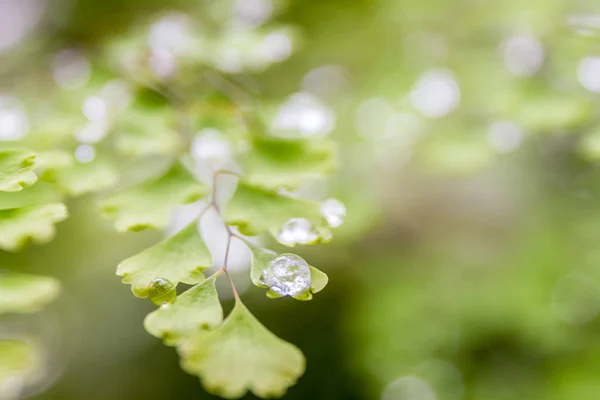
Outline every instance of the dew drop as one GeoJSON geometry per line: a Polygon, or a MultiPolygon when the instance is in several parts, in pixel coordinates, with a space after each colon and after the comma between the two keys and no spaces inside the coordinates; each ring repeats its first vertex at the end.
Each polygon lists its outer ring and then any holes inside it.
{"type": "Polygon", "coordinates": [[[77,147],[74,153],[75,158],[78,162],[83,163],[89,163],[94,160],[96,156],[96,152],[94,147],[90,145],[84,144],[77,147]]]}
{"type": "Polygon", "coordinates": [[[9,141],[22,139],[29,131],[30,127],[29,119],[25,110],[18,100],[11,97],[6,97],[2,96],[0,99],[0,141],[9,141]]]}
{"type": "Polygon", "coordinates": [[[297,244],[309,244],[314,242],[318,239],[318,235],[315,231],[310,221],[304,218],[292,218],[285,223],[278,234],[277,239],[279,243],[289,246],[293,246],[297,244]]]}
{"type": "Polygon", "coordinates": [[[165,303],[169,303],[175,300],[177,294],[175,286],[172,282],[166,279],[162,278],[158,278],[151,281],[149,289],[148,296],[152,302],[158,305],[161,305],[165,303]]]}
{"type": "Polygon", "coordinates": [[[512,36],[505,40],[501,47],[505,64],[508,70],[513,74],[517,76],[532,76],[542,67],[545,57],[545,50],[541,42],[537,38],[530,36],[522,35],[520,36],[512,36]]]}
{"type": "Polygon", "coordinates": [[[283,296],[295,296],[310,289],[311,281],[310,269],[305,260],[298,256],[293,254],[282,254],[270,262],[268,266],[263,272],[261,279],[273,292],[283,296]]]}
{"type": "Polygon", "coordinates": [[[425,116],[431,118],[440,118],[455,110],[459,106],[461,94],[459,86],[451,71],[444,69],[434,69],[425,72],[420,76],[413,89],[410,95],[411,102],[418,111],[425,116]]]}
{"type": "Polygon", "coordinates": [[[94,96],[89,96],[84,102],[82,106],[82,111],[85,116],[91,121],[96,121],[101,120],[105,118],[107,114],[107,105],[101,98],[94,96]]]}
{"type": "Polygon", "coordinates": [[[330,198],[323,201],[320,208],[322,214],[327,221],[330,227],[338,227],[342,225],[344,221],[346,214],[346,209],[344,204],[340,201],[334,198],[330,198]]]}
{"type": "Polygon", "coordinates": [[[327,135],[332,131],[335,125],[335,115],[333,111],[319,100],[316,96],[308,93],[297,93],[290,96],[282,105],[272,125],[273,130],[280,133],[289,131],[298,132],[303,136],[309,137],[319,135],[327,135]]]}
{"type": "Polygon", "coordinates": [[[64,89],[74,89],[82,87],[89,81],[91,74],[91,66],[86,57],[85,57],[77,51],[72,49],[68,49],[62,51],[55,56],[52,63],[52,71],[53,77],[58,86],[64,89]]]}
{"type": "Polygon", "coordinates": [[[221,167],[227,163],[227,161],[231,159],[232,154],[231,145],[216,128],[205,128],[200,131],[194,139],[191,146],[192,155],[197,162],[204,162],[216,168],[221,167]]]}

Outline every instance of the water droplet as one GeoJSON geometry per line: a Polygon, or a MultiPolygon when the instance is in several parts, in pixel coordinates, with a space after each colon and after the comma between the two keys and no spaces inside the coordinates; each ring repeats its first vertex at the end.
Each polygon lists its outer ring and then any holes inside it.
{"type": "Polygon", "coordinates": [[[83,55],[76,51],[71,49],[63,50],[55,56],[52,63],[52,71],[55,82],[63,89],[73,89],[81,87],[89,81],[91,73],[91,67],[89,62],[83,55]]]}
{"type": "Polygon", "coordinates": [[[330,198],[323,201],[320,208],[322,214],[328,222],[329,226],[334,227],[338,227],[342,225],[344,221],[346,214],[346,209],[344,204],[340,201],[334,198],[330,198]]]}
{"type": "Polygon", "coordinates": [[[302,87],[304,91],[315,94],[321,97],[326,98],[331,97],[343,90],[347,84],[348,78],[348,73],[344,67],[337,65],[327,65],[313,69],[304,76],[302,82],[302,87]]]}
{"type": "Polygon", "coordinates": [[[86,98],[83,104],[82,109],[83,114],[91,121],[96,121],[101,120],[105,118],[107,114],[107,104],[103,100],[95,96],[91,96],[86,98]]]}
{"type": "Polygon", "coordinates": [[[96,121],[90,121],[86,124],[78,129],[74,130],[73,135],[78,142],[90,144],[98,142],[104,138],[108,132],[108,124],[106,120],[100,120],[96,121]]]}
{"type": "Polygon", "coordinates": [[[174,13],[165,16],[158,20],[151,26],[148,41],[149,46],[152,51],[166,51],[175,54],[182,54],[190,44],[192,40],[191,29],[191,24],[188,16],[180,13],[174,13]]]}
{"type": "Polygon", "coordinates": [[[15,99],[11,97],[0,97],[0,141],[5,140],[18,140],[24,137],[28,133],[30,126],[28,117],[22,105],[15,99]]]}
{"type": "Polygon", "coordinates": [[[273,123],[273,129],[280,132],[291,131],[295,131],[305,136],[325,135],[331,132],[335,124],[335,115],[331,109],[326,106],[316,97],[307,93],[296,93],[288,98],[281,107],[278,114],[273,123]]]}
{"type": "Polygon", "coordinates": [[[214,167],[222,167],[231,157],[231,148],[230,144],[219,131],[213,128],[205,128],[200,131],[192,143],[192,154],[197,162],[205,162],[214,167]]]}
{"type": "Polygon", "coordinates": [[[500,153],[508,153],[516,149],[520,144],[522,140],[523,134],[522,130],[518,126],[511,122],[505,121],[500,121],[492,124],[489,129],[487,137],[490,144],[500,153]]]}
{"type": "Polygon", "coordinates": [[[306,218],[292,218],[285,223],[278,234],[277,239],[279,243],[289,246],[293,246],[297,244],[309,244],[314,242],[318,239],[318,235],[315,231],[311,223],[306,218]]]}
{"type": "Polygon", "coordinates": [[[437,396],[429,384],[423,380],[412,376],[405,376],[394,381],[387,386],[384,391],[381,398],[383,400],[437,400],[437,396]]]}
{"type": "Polygon", "coordinates": [[[175,285],[170,281],[166,279],[162,278],[158,278],[151,281],[148,293],[148,298],[154,303],[158,305],[171,302],[175,299],[177,295],[175,285]]]}
{"type": "Polygon", "coordinates": [[[448,114],[458,107],[460,100],[460,89],[453,75],[450,71],[443,69],[436,69],[425,72],[417,81],[410,95],[410,100],[414,107],[426,117],[435,118],[439,118],[448,114]]]}
{"type": "Polygon", "coordinates": [[[118,79],[114,79],[105,84],[101,91],[100,96],[113,110],[121,110],[127,107],[131,103],[133,95],[132,94],[132,90],[126,81],[118,79]]]}
{"type": "Polygon", "coordinates": [[[271,0],[237,0],[234,6],[234,17],[237,22],[248,27],[257,27],[263,24],[271,17],[273,10],[273,6],[271,0]]]}
{"type": "Polygon", "coordinates": [[[305,260],[298,256],[293,254],[282,254],[270,262],[268,266],[263,272],[261,279],[272,291],[283,296],[292,296],[297,295],[310,289],[311,281],[311,276],[309,267],[305,260]]]}
{"type": "Polygon", "coordinates": [[[150,69],[155,73],[157,77],[162,78],[166,78],[176,73],[177,67],[177,61],[175,55],[171,52],[164,49],[160,48],[151,52],[148,62],[150,69]]]}
{"type": "Polygon", "coordinates": [[[580,83],[588,90],[592,92],[600,92],[600,57],[587,57],[579,62],[577,70],[577,76],[580,83]]]}
{"type": "Polygon", "coordinates": [[[77,147],[74,154],[76,160],[81,163],[88,163],[94,160],[96,156],[96,152],[94,147],[90,145],[85,144],[77,147]]]}
{"type": "Polygon", "coordinates": [[[279,32],[275,32],[266,36],[263,40],[263,51],[265,56],[268,61],[275,62],[281,62],[285,60],[291,56],[293,48],[292,43],[289,37],[284,33],[279,32]]]}
{"type": "Polygon", "coordinates": [[[529,36],[513,36],[503,42],[501,48],[507,69],[513,74],[517,76],[532,76],[540,69],[543,64],[545,57],[545,51],[543,45],[537,38],[529,36]]]}

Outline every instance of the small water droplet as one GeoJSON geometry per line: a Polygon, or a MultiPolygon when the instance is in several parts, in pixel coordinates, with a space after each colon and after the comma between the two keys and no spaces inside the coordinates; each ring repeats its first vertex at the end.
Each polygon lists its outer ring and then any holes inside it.
{"type": "Polygon", "coordinates": [[[77,161],[81,163],[88,163],[94,160],[96,156],[96,152],[94,147],[90,145],[84,144],[79,146],[78,146],[75,151],[74,155],[77,161]]]}
{"type": "Polygon", "coordinates": [[[232,151],[230,144],[219,131],[213,128],[204,128],[197,134],[192,143],[192,154],[197,162],[204,162],[214,167],[221,167],[226,164],[228,160],[230,160],[232,151]]]}
{"type": "Polygon", "coordinates": [[[334,198],[330,198],[323,201],[320,209],[322,214],[328,222],[329,226],[334,227],[338,227],[342,225],[344,221],[346,214],[346,209],[344,204],[340,201],[334,198]]]}
{"type": "Polygon", "coordinates": [[[150,283],[150,287],[148,292],[148,296],[153,303],[160,305],[171,302],[175,299],[177,295],[175,285],[170,281],[166,279],[162,278],[157,278],[150,283]]]}
{"type": "Polygon", "coordinates": [[[28,116],[23,106],[17,99],[10,97],[0,96],[0,141],[9,141],[22,139],[29,131],[30,125],[28,116]]]}
{"type": "Polygon", "coordinates": [[[282,254],[270,262],[268,267],[264,270],[261,279],[272,291],[283,296],[292,296],[297,295],[310,289],[311,281],[310,269],[305,260],[298,256],[293,254],[282,254]]]}
{"type": "Polygon", "coordinates": [[[55,81],[62,89],[75,89],[83,86],[89,81],[91,74],[91,66],[88,60],[81,54],[77,51],[72,49],[68,49],[62,51],[55,56],[52,63],[52,73],[55,81]]]}
{"type": "Polygon", "coordinates": [[[310,221],[304,218],[292,218],[285,223],[278,234],[277,239],[279,243],[289,246],[293,246],[297,244],[309,244],[316,241],[318,239],[318,235],[315,231],[310,221]]]}
{"type": "Polygon", "coordinates": [[[82,111],[85,116],[91,121],[96,121],[101,120],[105,118],[107,114],[107,104],[100,98],[96,96],[91,96],[86,98],[82,106],[82,111]]]}

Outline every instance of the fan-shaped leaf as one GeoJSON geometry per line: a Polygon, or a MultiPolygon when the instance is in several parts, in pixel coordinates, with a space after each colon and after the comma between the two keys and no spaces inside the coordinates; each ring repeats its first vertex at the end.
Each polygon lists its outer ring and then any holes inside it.
{"type": "MultiPolygon", "coordinates": [[[[139,297],[155,297],[153,288],[157,281],[172,285],[173,292],[179,282],[194,284],[200,282],[205,278],[201,272],[212,265],[212,259],[209,250],[203,241],[194,221],[179,232],[162,242],[122,262],[117,268],[117,275],[123,276],[123,283],[131,284],[133,293],[139,297]]],[[[159,290],[160,295],[164,294],[159,290]]]]}
{"type": "Polygon", "coordinates": [[[59,295],[61,288],[60,282],[54,278],[50,277],[18,273],[2,273],[0,276],[0,314],[12,312],[13,313],[27,313],[39,311],[47,304],[51,302],[59,295]]]}
{"type": "Polygon", "coordinates": [[[164,304],[145,318],[144,325],[147,331],[153,335],[164,340],[166,345],[175,345],[183,338],[188,337],[201,329],[217,327],[223,321],[223,312],[220,304],[215,286],[216,277],[211,277],[181,294],[171,303],[164,304]]]}
{"type": "Polygon", "coordinates": [[[13,192],[22,190],[22,189],[32,185],[36,182],[37,177],[33,170],[35,166],[35,161],[36,155],[32,151],[17,149],[2,149],[0,152],[0,191],[13,192]]]}
{"type": "Polygon", "coordinates": [[[54,224],[67,218],[68,215],[66,206],[61,203],[51,203],[43,205],[0,210],[0,249],[8,251],[14,251],[18,250],[22,247],[30,240],[41,243],[46,242],[52,239],[55,233],[54,224]]]}
{"type": "Polygon", "coordinates": [[[106,199],[101,205],[102,210],[107,218],[115,220],[115,226],[118,231],[137,231],[151,227],[160,228],[166,226],[170,213],[175,206],[195,201],[207,194],[208,190],[204,184],[196,180],[188,170],[182,165],[177,163],[163,175],[157,179],[149,180],[118,193],[106,199]]]}
{"type": "Polygon", "coordinates": [[[314,242],[328,242],[331,238],[331,232],[325,219],[321,214],[319,203],[286,195],[279,192],[251,185],[244,182],[239,182],[235,194],[223,210],[224,218],[228,224],[238,226],[241,233],[245,235],[252,236],[267,232],[276,237],[285,223],[294,218],[306,218],[312,225],[315,231],[314,242]]]}
{"type": "Polygon", "coordinates": [[[300,350],[293,345],[278,338],[265,328],[249,311],[238,299],[230,314],[219,328],[212,331],[200,331],[181,345],[182,367],[188,372],[199,376],[208,391],[227,398],[240,398],[249,390],[259,397],[281,397],[289,386],[293,385],[299,376],[304,372],[305,360],[300,350]]]}

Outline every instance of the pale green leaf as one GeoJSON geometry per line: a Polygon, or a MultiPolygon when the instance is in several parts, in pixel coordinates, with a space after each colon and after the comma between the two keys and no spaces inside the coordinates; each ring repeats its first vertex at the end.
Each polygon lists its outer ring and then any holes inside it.
{"type": "Polygon", "coordinates": [[[55,231],[54,224],[67,218],[68,215],[66,206],[61,203],[50,203],[44,205],[25,207],[13,209],[0,210],[0,249],[8,251],[16,251],[23,247],[29,240],[41,243],[49,241],[54,237],[55,231]]]}
{"type": "Polygon", "coordinates": [[[88,163],[75,163],[68,167],[59,169],[51,172],[51,176],[62,190],[72,196],[79,196],[87,193],[99,191],[110,187],[117,183],[119,177],[119,173],[109,160],[100,157],[88,163]]]}
{"type": "Polygon", "coordinates": [[[245,179],[248,183],[269,188],[276,188],[280,187],[293,188],[298,186],[306,180],[317,178],[333,173],[336,166],[336,158],[334,148],[331,142],[323,140],[287,138],[257,136],[252,139],[251,148],[241,159],[245,179]]]}
{"type": "Polygon", "coordinates": [[[285,223],[293,218],[305,218],[312,224],[316,234],[314,242],[328,242],[331,238],[331,232],[325,219],[321,214],[320,203],[294,197],[275,191],[251,185],[240,181],[232,198],[225,208],[223,214],[225,220],[228,224],[238,226],[241,233],[245,235],[252,236],[267,232],[276,237],[285,223]]]}
{"type": "Polygon", "coordinates": [[[40,356],[41,351],[40,346],[31,341],[18,339],[6,338],[8,339],[0,339],[0,399],[16,399],[20,398],[22,389],[26,384],[35,381],[38,377],[38,372],[41,362],[40,356]]]}
{"type": "Polygon", "coordinates": [[[0,210],[12,209],[37,205],[54,202],[60,202],[63,197],[60,193],[56,191],[52,185],[47,182],[41,181],[24,190],[16,192],[0,192],[0,210]]]}
{"type": "Polygon", "coordinates": [[[106,199],[101,205],[102,210],[107,218],[115,220],[115,226],[118,231],[137,231],[151,227],[156,228],[163,228],[168,222],[171,211],[176,206],[196,201],[208,193],[207,186],[196,180],[192,174],[182,165],[177,163],[162,176],[157,179],[149,180],[118,193],[106,199]]]}
{"type": "Polygon", "coordinates": [[[165,280],[173,285],[173,290],[178,283],[196,284],[204,279],[202,272],[212,265],[212,259],[209,251],[197,229],[197,223],[194,221],[175,235],[152,247],[122,262],[117,268],[117,275],[123,276],[123,283],[131,284],[133,293],[139,297],[155,297],[153,291],[153,282],[160,280],[165,280]]]}
{"type": "Polygon", "coordinates": [[[33,171],[35,164],[36,155],[32,151],[17,149],[2,149],[0,152],[0,191],[12,192],[19,191],[34,184],[37,180],[37,176],[33,171]]]}
{"type": "Polygon", "coordinates": [[[582,124],[590,118],[594,107],[593,103],[585,99],[571,96],[546,93],[532,98],[528,98],[520,104],[517,112],[518,120],[523,127],[529,131],[534,132],[552,132],[558,130],[573,128],[582,124]]]}
{"type": "MultiPolygon", "coordinates": [[[[262,283],[261,277],[264,270],[268,267],[270,262],[274,260],[279,254],[268,249],[263,248],[248,241],[245,241],[251,251],[252,256],[251,269],[251,279],[254,284],[259,287],[265,288],[269,287],[262,283]]],[[[308,300],[312,299],[312,294],[319,292],[324,289],[328,282],[328,276],[320,270],[309,265],[311,276],[311,285],[310,289],[303,293],[297,295],[293,297],[299,300],[308,300]]],[[[270,290],[267,292],[267,296],[271,298],[277,298],[282,296],[270,290]]]]}
{"type": "Polygon", "coordinates": [[[59,281],[51,277],[34,275],[19,273],[6,272],[0,274],[0,314],[9,313],[26,313],[37,312],[50,302],[54,301],[61,291],[61,286],[59,281]]]}
{"type": "Polygon", "coordinates": [[[220,327],[212,331],[199,331],[179,348],[182,359],[182,367],[188,372],[200,377],[207,391],[228,398],[241,398],[248,390],[260,397],[266,398],[283,396],[288,387],[292,386],[305,370],[305,360],[301,351],[293,345],[278,338],[260,323],[238,299],[233,309],[220,327]]]}
{"type": "Polygon", "coordinates": [[[58,149],[54,149],[50,150],[45,150],[37,152],[37,163],[36,167],[38,171],[49,171],[59,169],[66,168],[74,164],[74,157],[68,152],[64,150],[58,149]]]}
{"type": "Polygon", "coordinates": [[[223,312],[218,297],[215,285],[216,276],[213,276],[186,291],[180,295],[171,303],[164,304],[145,318],[144,325],[148,332],[158,338],[162,338],[166,345],[175,345],[182,339],[188,337],[201,329],[211,329],[216,327],[223,321],[223,312]]]}
{"type": "Polygon", "coordinates": [[[132,110],[126,113],[116,129],[117,133],[116,144],[117,148],[123,153],[130,156],[139,156],[157,154],[167,155],[176,153],[182,149],[182,141],[180,136],[175,129],[175,120],[173,116],[164,112],[153,110],[148,111],[136,110],[132,110]]]}

